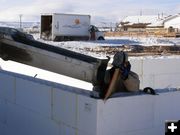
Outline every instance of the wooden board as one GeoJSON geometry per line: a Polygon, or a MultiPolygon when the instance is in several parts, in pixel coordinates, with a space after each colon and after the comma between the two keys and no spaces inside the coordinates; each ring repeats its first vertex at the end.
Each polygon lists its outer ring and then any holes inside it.
{"type": "Polygon", "coordinates": [[[120,75],[120,69],[115,69],[115,71],[112,78],[107,91],[105,95],[104,101],[106,101],[113,93],[116,89],[115,86],[118,80],[118,78],[120,75]]]}

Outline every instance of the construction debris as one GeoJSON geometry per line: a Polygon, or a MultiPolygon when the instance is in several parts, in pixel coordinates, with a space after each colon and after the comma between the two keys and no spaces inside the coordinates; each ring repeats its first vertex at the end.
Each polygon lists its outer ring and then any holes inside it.
{"type": "Polygon", "coordinates": [[[134,45],[125,45],[121,46],[99,46],[94,48],[90,48],[86,47],[85,50],[89,52],[100,53],[105,53],[109,55],[113,55],[118,51],[122,51],[129,52],[127,53],[131,56],[136,56],[153,55],[172,55],[172,54],[176,55],[180,55],[180,46],[155,46],[157,45],[152,46],[148,46],[134,45]]]}

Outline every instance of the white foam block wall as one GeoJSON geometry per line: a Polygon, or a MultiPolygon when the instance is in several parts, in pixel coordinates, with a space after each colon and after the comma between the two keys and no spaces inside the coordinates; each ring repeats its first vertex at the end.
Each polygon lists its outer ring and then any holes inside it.
{"type": "Polygon", "coordinates": [[[172,88],[170,87],[176,88],[180,88],[180,58],[156,58],[152,59],[148,58],[143,58],[145,59],[132,59],[130,60],[132,67],[132,71],[135,71],[139,76],[141,82],[140,86],[142,90],[145,87],[151,87],[157,89],[172,88]]]}
{"type": "Polygon", "coordinates": [[[95,135],[97,131],[96,119],[97,109],[97,105],[95,100],[86,96],[80,95],[68,91],[77,90],[79,89],[66,86],[54,87],[53,83],[43,83],[46,81],[38,81],[38,79],[18,75],[18,78],[16,75],[2,71],[0,74],[0,135],[10,135],[14,134],[21,135],[79,135],[95,135]]]}
{"type": "Polygon", "coordinates": [[[179,120],[180,118],[180,108],[178,104],[177,104],[180,100],[180,91],[175,91],[177,92],[172,92],[162,93],[156,96],[148,95],[143,95],[126,97],[116,98],[109,100],[104,104],[102,101],[98,101],[98,110],[97,114],[98,118],[97,120],[98,126],[98,134],[101,135],[154,135],[164,135],[165,129],[165,120],[179,120]]]}
{"type": "Polygon", "coordinates": [[[105,104],[102,100],[94,99],[84,95],[73,92],[73,90],[78,91],[78,89],[62,85],[61,84],[57,87],[52,83],[41,81],[35,78],[26,77],[21,75],[14,74],[2,71],[0,73],[0,135],[72,135],[121,135],[119,134],[128,135],[150,135],[154,134],[163,135],[164,133],[165,120],[173,120],[180,119],[180,108],[177,103],[179,103],[180,95],[180,91],[162,93],[156,96],[148,95],[136,95],[114,98],[107,100],[105,104]]]}

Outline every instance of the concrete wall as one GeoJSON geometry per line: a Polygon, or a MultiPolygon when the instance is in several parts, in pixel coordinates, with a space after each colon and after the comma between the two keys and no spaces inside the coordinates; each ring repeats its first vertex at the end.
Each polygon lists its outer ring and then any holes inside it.
{"type": "Polygon", "coordinates": [[[174,88],[180,88],[180,57],[170,57],[168,58],[148,58],[136,59],[132,59],[130,60],[132,67],[132,71],[134,71],[139,75],[141,83],[140,86],[141,90],[142,89],[145,87],[151,87],[155,89],[174,88]]]}
{"type": "Polygon", "coordinates": [[[94,99],[89,97],[89,93],[77,88],[69,87],[61,84],[57,84],[25,76],[3,71],[0,71],[0,135],[151,135],[153,134],[164,135],[164,120],[180,119],[180,107],[177,107],[180,97],[180,91],[174,91],[162,92],[155,96],[142,94],[121,96],[117,98],[113,98],[106,101],[106,104],[101,100],[94,99]]]}

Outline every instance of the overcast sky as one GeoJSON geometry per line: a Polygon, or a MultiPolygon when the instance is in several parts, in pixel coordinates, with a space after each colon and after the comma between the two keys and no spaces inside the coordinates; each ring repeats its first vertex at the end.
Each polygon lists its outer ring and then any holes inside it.
{"type": "Polygon", "coordinates": [[[62,13],[87,14],[91,15],[93,23],[94,22],[101,22],[99,23],[108,22],[117,22],[119,21],[126,16],[131,15],[139,15],[142,10],[142,15],[155,15],[159,13],[161,14],[162,12],[167,15],[172,14],[180,13],[180,0],[0,0],[0,21],[19,21],[19,14],[23,14],[22,20],[25,21],[39,21],[41,12],[42,13],[62,13]]]}

